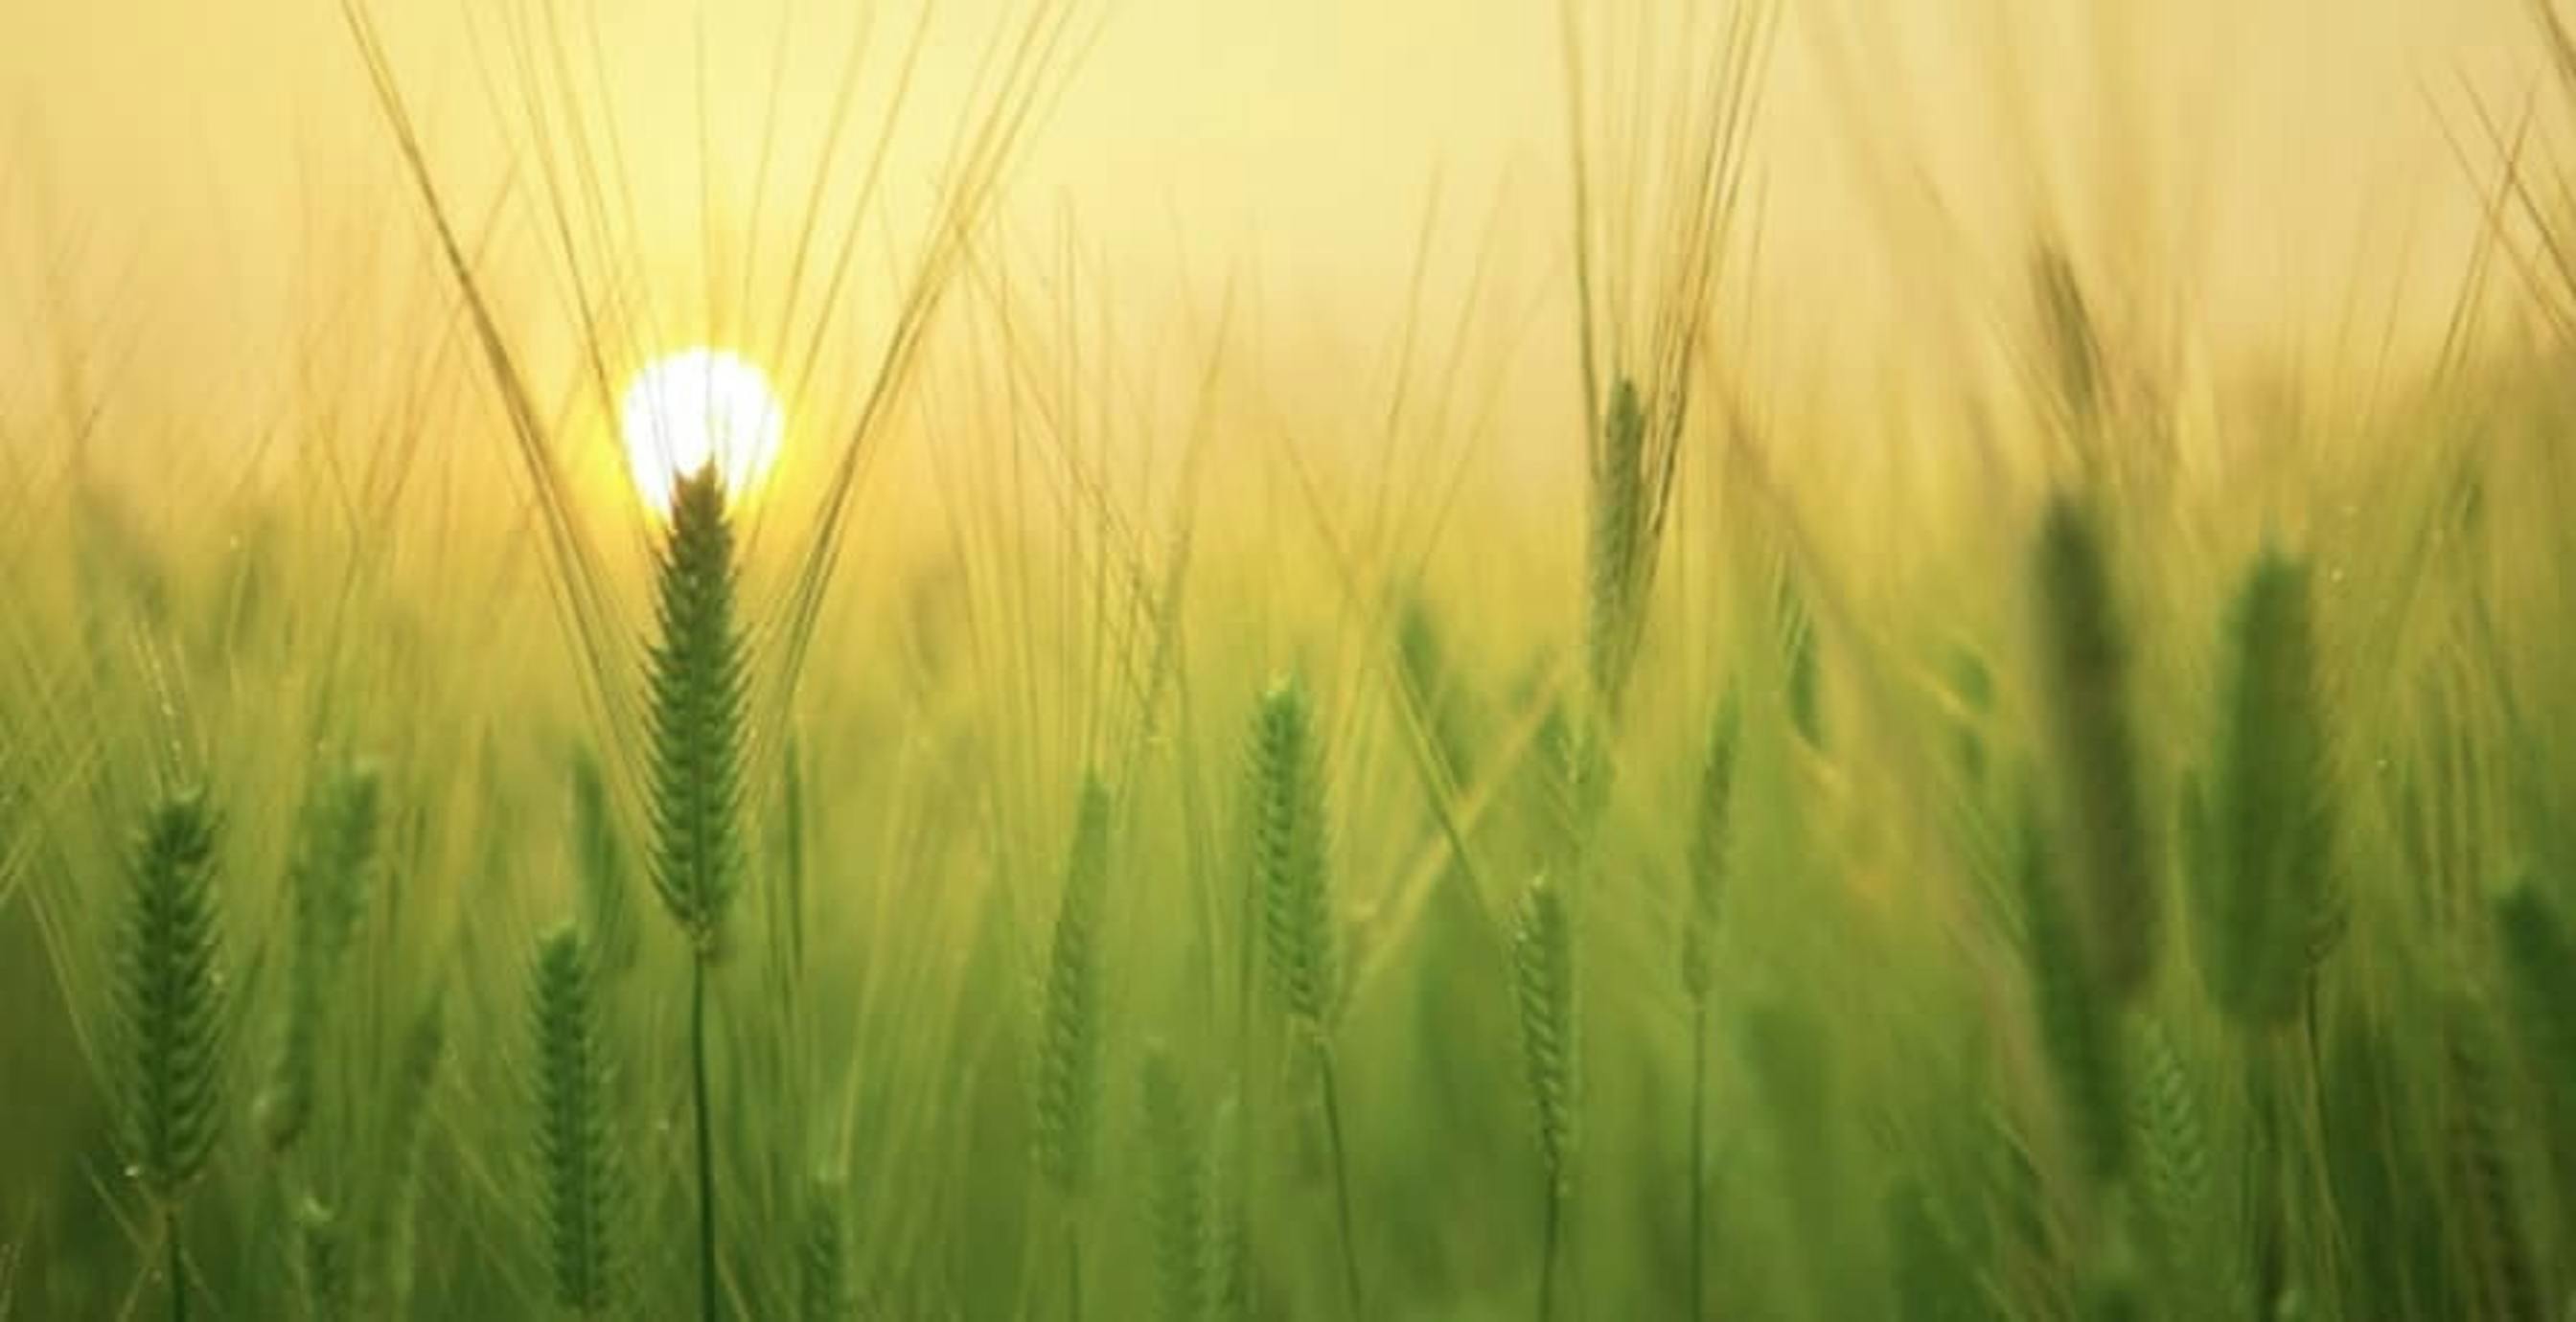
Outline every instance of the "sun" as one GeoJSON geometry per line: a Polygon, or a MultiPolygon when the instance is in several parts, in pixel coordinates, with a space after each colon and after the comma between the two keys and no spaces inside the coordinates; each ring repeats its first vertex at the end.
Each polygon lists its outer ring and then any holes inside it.
{"type": "Polygon", "coordinates": [[[620,400],[620,426],[633,478],[647,506],[658,513],[668,512],[677,481],[713,464],[722,478],[725,492],[737,502],[758,488],[778,459],[784,432],[784,409],[766,374],[746,358],[726,350],[700,346],[658,357],[635,374],[620,400]]]}

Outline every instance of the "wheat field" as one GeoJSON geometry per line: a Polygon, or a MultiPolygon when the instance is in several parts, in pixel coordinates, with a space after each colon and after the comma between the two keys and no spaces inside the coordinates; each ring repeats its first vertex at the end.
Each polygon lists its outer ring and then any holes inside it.
{"type": "Polygon", "coordinates": [[[869,8],[825,37],[785,20],[746,39],[786,91],[625,81],[613,5],[477,0],[463,63],[432,76],[404,6],[311,5],[367,154],[275,198],[287,294],[201,308],[144,275],[100,303],[67,293],[104,268],[33,152],[0,158],[0,208],[36,239],[12,268],[0,426],[0,1318],[1281,1319],[2576,1320],[2576,519],[2575,37],[2548,0],[2493,4],[2503,84],[2438,65],[2354,99],[2403,105],[2439,151],[2375,204],[2442,218],[2401,251],[2328,242],[2313,198],[2248,199],[2351,268],[2294,293],[2289,258],[2192,264],[2191,153],[2201,36],[2130,66],[2153,6],[1947,5],[1973,83],[2081,83],[2094,109],[2067,162],[2013,135],[1964,131],[1967,173],[1913,154],[1901,91],[1837,82],[1829,4],[1574,0],[1525,8],[1550,167],[1509,194],[1318,197],[1376,207],[1402,254],[1338,254],[1356,288],[1284,289],[1177,232],[1155,274],[1092,243],[1081,198],[1028,189],[1056,116],[1151,89],[1085,93],[1123,18],[1078,2],[869,8]],[[1802,153],[1849,158],[1845,223],[1799,209],[1802,153]],[[257,349],[257,389],[205,366],[228,336],[257,349]]]}

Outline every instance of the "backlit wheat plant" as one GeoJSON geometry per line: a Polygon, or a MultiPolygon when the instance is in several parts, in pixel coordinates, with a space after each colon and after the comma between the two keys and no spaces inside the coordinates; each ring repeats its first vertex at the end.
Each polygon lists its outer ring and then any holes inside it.
{"type": "Polygon", "coordinates": [[[189,1314],[181,1222],[184,1195],[206,1166],[220,1131],[224,1109],[224,1030],[217,905],[212,883],[216,859],[217,823],[201,794],[185,792],[168,795],[151,810],[135,850],[118,976],[117,1082],[126,1169],[147,1194],[161,1223],[171,1319],[182,1322],[189,1314]]]}
{"type": "Polygon", "coordinates": [[[363,1264],[357,1293],[362,1317],[405,1316],[411,1298],[414,1269],[414,1221],[426,1129],[449,1052],[447,1015],[444,1000],[435,994],[416,1010],[401,1037],[376,1141],[382,1162],[373,1198],[362,1219],[361,1250],[369,1256],[363,1264]]]}
{"type": "Polygon", "coordinates": [[[2073,496],[2052,498],[2043,517],[2033,561],[2035,629],[2044,732],[2059,802],[2053,825],[2065,845],[2064,873],[2080,941],[2102,990],[2121,1003],[2143,990],[2153,973],[2161,931],[2156,837],[2148,823],[2129,691],[2130,650],[2100,516],[2073,496]]]}
{"type": "Polygon", "coordinates": [[[2307,571],[2300,562],[2268,551],[2248,573],[2228,625],[2213,800],[2192,806],[2205,838],[2192,875],[2202,978],[2218,1007],[2251,1033],[2293,1024],[2306,1000],[2314,965],[2339,924],[2327,726],[2320,696],[2307,571]]]}
{"type": "Polygon", "coordinates": [[[1695,797],[1687,863],[1691,890],[1682,936],[1682,978],[1692,1009],[1692,1112],[1690,1124],[1690,1298],[1694,1310],[1706,1306],[1707,1186],[1710,1159],[1707,1128],[1709,1051],[1716,944],[1729,863],[1740,725],[1738,711],[1731,699],[1724,703],[1710,733],[1695,797]]]}
{"type": "Polygon", "coordinates": [[[1623,23],[1657,9],[1568,3],[1560,6],[1573,186],[1577,337],[1586,425],[1583,444],[1590,492],[1586,579],[1586,671],[1604,723],[1614,726],[1629,686],[1667,529],[1682,441],[1694,422],[1694,403],[1714,334],[1720,278],[1731,252],[1775,12],[1767,0],[1694,7],[1684,21],[1629,30],[1623,23]],[[1648,119],[1623,112],[1645,88],[1667,91],[1675,104],[1648,119]]]}
{"type": "Polygon", "coordinates": [[[1565,1213],[1573,1192],[1580,1106],[1580,1019],[1576,992],[1574,938],[1566,893],[1542,873],[1531,882],[1521,897],[1512,944],[1515,991],[1528,1080],[1535,1112],[1536,1136],[1544,1177],[1539,1322],[1550,1322],[1555,1313],[1565,1213]]]}
{"type": "Polygon", "coordinates": [[[339,965],[365,911],[370,872],[377,849],[380,780],[372,767],[360,761],[335,769],[319,785],[305,808],[287,884],[292,927],[286,1000],[271,1080],[254,1108],[261,1134],[273,1151],[293,1146],[311,1122],[322,1043],[332,1010],[339,965]]]}
{"type": "Polygon", "coordinates": [[[2317,1052],[2314,977],[2342,925],[2328,714],[2322,694],[2308,570],[2300,560],[2266,549],[2247,573],[2225,630],[2215,768],[2207,800],[2186,803],[2196,828],[2191,882],[2196,922],[2194,947],[2211,1001],[2237,1026],[2248,1055],[2248,1100],[2264,1151],[2252,1167],[2253,1288],[2263,1308],[2300,1283],[2288,1277],[2299,1190],[2317,1183],[2311,1164],[2322,1125],[2313,1108],[2317,1052]]]}
{"type": "Polygon", "coordinates": [[[1273,685],[1262,698],[1254,725],[1251,777],[1254,889],[1270,985],[1282,1004],[1292,1030],[1313,1048],[1329,1145],[1348,1307],[1353,1318],[1366,1317],[1353,1223],[1344,1132],[1336,1074],[1333,1029],[1341,991],[1339,958],[1329,871],[1320,743],[1303,689],[1293,678],[1273,685]]]}
{"type": "Polygon", "coordinates": [[[1152,1247],[1159,1315],[1166,1322],[1202,1322],[1210,1315],[1210,1233],[1212,1218],[1208,1164],[1188,1086],[1169,1051],[1158,1044],[1148,1050],[1142,1073],[1140,1114],[1146,1181],[1144,1200],[1146,1228],[1152,1247]]]}
{"type": "Polygon", "coordinates": [[[610,1073],[607,1044],[597,1006],[595,975],[588,944],[577,928],[563,927],[545,937],[538,948],[529,991],[537,1126],[537,1182],[553,1300],[565,1312],[587,1318],[610,1316],[614,1306],[616,1261],[612,1240],[620,1178],[607,1103],[610,1073]]]}
{"type": "Polygon", "coordinates": [[[1053,935],[1036,1060],[1035,1134],[1038,1167],[1063,1211],[1068,1317],[1080,1318],[1083,1292],[1081,1226],[1096,1167],[1096,1120],[1102,1089],[1101,915],[1109,863],[1110,798],[1098,777],[1086,777],[1082,785],[1053,935]]]}
{"type": "Polygon", "coordinates": [[[712,464],[680,480],[673,490],[669,529],[660,554],[658,593],[659,639],[649,653],[651,768],[652,876],[656,891],[689,942],[692,958],[689,1043],[695,1137],[701,1318],[712,1322],[719,1314],[716,1190],[706,1025],[708,973],[723,951],[725,917],[740,867],[739,815],[744,759],[745,646],[735,620],[735,534],[721,478],[712,464]]]}

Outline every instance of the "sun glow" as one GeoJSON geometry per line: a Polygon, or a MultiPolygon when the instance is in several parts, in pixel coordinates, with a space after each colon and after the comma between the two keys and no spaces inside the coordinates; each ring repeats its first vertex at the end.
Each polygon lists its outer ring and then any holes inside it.
{"type": "Polygon", "coordinates": [[[655,359],[635,375],[620,400],[620,427],[636,487],[652,511],[667,513],[677,481],[712,464],[722,477],[724,490],[737,502],[757,489],[776,462],[784,434],[784,410],[766,374],[745,358],[725,350],[699,346],[655,359]]]}

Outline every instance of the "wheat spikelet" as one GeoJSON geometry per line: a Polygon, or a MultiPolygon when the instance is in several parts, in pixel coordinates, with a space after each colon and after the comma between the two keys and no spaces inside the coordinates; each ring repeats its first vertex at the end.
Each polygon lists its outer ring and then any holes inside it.
{"type": "Polygon", "coordinates": [[[1536,1117],[1536,1137],[1549,1187],[1559,1196],[1571,1188],[1578,1133],[1580,1071],[1578,1010],[1571,917],[1563,890],[1542,874],[1526,887],[1520,899],[1512,946],[1515,994],[1528,1080],[1536,1117]]]}
{"type": "Polygon", "coordinates": [[[1590,565],[1587,626],[1587,659],[1594,692],[1608,710],[1617,710],[1632,665],[1642,607],[1641,594],[1651,515],[1645,406],[1635,382],[1623,377],[1615,383],[1600,428],[1600,442],[1592,448],[1590,565]]]}
{"type": "Polygon", "coordinates": [[[2195,948],[2210,995],[2224,1011],[2252,1029],[2283,1026],[2298,1012],[2325,934],[2336,926],[2332,808],[2324,715],[2317,690],[2307,571],[2302,564],[2268,552],[2252,568],[2236,600],[2228,631],[2228,658],[2222,690],[2218,759],[2208,802],[2199,808],[2208,860],[2194,878],[2199,923],[2195,948]]]}
{"type": "Polygon", "coordinates": [[[675,484],[670,529],[662,548],[657,583],[659,636],[648,656],[651,749],[652,875],[656,891],[692,946],[689,1040],[697,1176],[700,1319],[712,1322],[720,1315],[716,1177],[707,1038],[707,986],[710,967],[725,950],[724,918],[741,869],[740,811],[745,757],[746,648],[734,617],[736,582],[734,531],[720,474],[712,463],[675,484]]]}
{"type": "Polygon", "coordinates": [[[1211,1137],[1205,1184],[1207,1223],[1201,1237],[1205,1247],[1207,1313],[1212,1322],[1248,1322],[1256,1316],[1245,1222],[1246,1182],[1243,1170],[1247,1157],[1234,1146],[1229,1136],[1238,1135],[1242,1107],[1235,1097],[1229,1094],[1217,1105],[1209,1130],[1211,1137]]]}
{"type": "Polygon", "coordinates": [[[1153,1251],[1158,1315],[1165,1322],[1202,1322],[1210,1312],[1208,1231],[1211,1219],[1206,1161],[1196,1117],[1177,1065],[1159,1044],[1148,1050],[1142,1072],[1140,1118],[1146,1170],[1145,1217],[1153,1251]]]}
{"type": "Polygon", "coordinates": [[[2025,814],[2019,865],[2024,922],[2022,941],[2039,1043],[2057,1092],[2060,1109],[2090,1178],[2106,1183],[2118,1175],[2126,1161],[2128,1130],[2124,1114],[2115,1017],[2118,1006],[2105,996],[2052,875],[2053,856],[2045,829],[2034,814],[2025,814]]]}
{"type": "Polygon", "coordinates": [[[402,1316],[411,1298],[415,1210],[424,1131],[448,1051],[447,1026],[443,999],[433,997],[417,1011],[400,1041],[377,1149],[384,1163],[373,1203],[366,1211],[366,1229],[360,1245],[370,1258],[370,1269],[361,1275],[358,1301],[365,1317],[402,1316]]]}
{"type": "Polygon", "coordinates": [[[1329,1021],[1338,995],[1339,973],[1328,869],[1320,752],[1303,688],[1289,679],[1273,686],[1264,696],[1257,714],[1251,755],[1252,851],[1270,984],[1292,1018],[1311,1030],[1319,1030],[1329,1021]]]}
{"type": "Polygon", "coordinates": [[[216,902],[213,887],[217,823],[201,795],[191,792],[169,795],[150,812],[135,854],[117,986],[121,1049],[120,1095],[128,1171],[157,1203],[172,1206],[203,1169],[218,1137],[224,1103],[222,1055],[225,1043],[216,902]]]}
{"type": "Polygon", "coordinates": [[[288,884],[293,930],[287,993],[271,1080],[254,1107],[259,1129],[273,1151],[291,1147],[310,1124],[322,1038],[328,1027],[337,970],[364,912],[379,837],[380,779],[373,766],[357,761],[330,774],[305,807],[288,884]]]}
{"type": "Polygon", "coordinates": [[[2043,717],[2062,800],[2060,815],[2068,847],[2067,870],[2078,898],[2077,932],[2106,992],[2123,1000],[2143,989],[2153,973],[2161,931],[2156,839],[2148,823],[2140,782],[2139,751],[2129,706],[2129,652],[2099,520],[2074,498],[2060,496],[2045,511],[2033,561],[2043,717]]]}
{"type": "Polygon", "coordinates": [[[1579,1131],[1581,1063],[1573,930],[1565,894],[1542,873],[1534,877],[1519,899],[1512,945],[1514,988],[1528,1083],[1536,1121],[1534,1133],[1545,1179],[1539,1318],[1544,1322],[1554,1315],[1558,1259],[1564,1208],[1572,1192],[1579,1131]]]}
{"type": "Polygon", "coordinates": [[[2467,1298],[2478,1304],[2477,1316],[2511,1322],[2541,1322],[2545,1317],[2537,1272],[2526,1237],[2517,1178],[2511,1116],[2482,996],[2456,992],[2444,1008],[2446,1097],[2444,1128],[2451,1215],[2467,1279],[2467,1298]]]}
{"type": "Polygon", "coordinates": [[[1685,986],[1694,1002],[1703,1001],[1710,988],[1712,951],[1722,910],[1733,827],[1732,817],[1740,718],[1732,700],[1723,704],[1710,732],[1692,810],[1687,866],[1691,885],[1691,906],[1684,927],[1683,975],[1685,986]]]}
{"type": "Polygon", "coordinates": [[[529,992],[535,1075],[537,1183],[553,1299],[560,1308],[585,1316],[606,1316],[612,1308],[618,1263],[612,1240],[621,1180],[607,1104],[610,1064],[595,1002],[595,983],[586,942],[576,928],[563,928],[541,940],[529,992]]]}
{"type": "Polygon", "coordinates": [[[2141,1016],[2131,1036],[2130,1112],[2148,1247],[2160,1275],[2192,1316],[2218,1316],[2239,1313],[2240,1283],[2211,1249],[2225,1243],[2216,1193],[2210,1132],[2201,1095],[2162,1021],[2141,1016]]]}
{"type": "Polygon", "coordinates": [[[1035,1128],[1039,1168],[1059,1195],[1072,1200],[1088,1192],[1095,1163],[1095,1121],[1102,1084],[1101,912],[1109,865],[1110,797],[1097,776],[1086,776],[1081,786],[1056,919],[1042,1012],[1036,1065],[1035,1128]]]}
{"type": "Polygon", "coordinates": [[[734,533],[719,475],[711,467],[680,481],[674,490],[669,534],[662,547],[658,585],[659,638],[651,650],[649,687],[654,841],[652,874],[657,893],[703,959],[722,950],[723,920],[739,871],[739,821],[744,742],[745,650],[735,619],[734,533]]]}
{"type": "Polygon", "coordinates": [[[225,1044],[217,908],[212,887],[217,825],[201,794],[183,791],[166,796],[149,813],[134,858],[116,987],[118,1042],[117,1089],[126,1168],[156,1206],[161,1222],[172,1319],[184,1322],[189,1309],[180,1223],[180,1200],[208,1163],[222,1125],[225,1044]]]}

